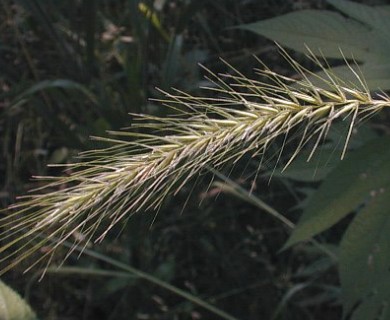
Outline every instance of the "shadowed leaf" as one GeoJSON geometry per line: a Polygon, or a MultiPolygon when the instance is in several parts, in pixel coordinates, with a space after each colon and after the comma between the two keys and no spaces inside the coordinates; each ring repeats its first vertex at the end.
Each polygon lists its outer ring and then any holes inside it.
{"type": "Polygon", "coordinates": [[[310,198],[309,202],[294,231],[285,246],[289,247],[299,242],[307,240],[329,228],[363,204],[369,199],[371,192],[385,185],[390,180],[390,169],[389,165],[390,157],[390,149],[385,146],[390,146],[390,138],[386,137],[368,143],[354,152],[346,159],[339,164],[321,185],[314,195],[310,198]]]}

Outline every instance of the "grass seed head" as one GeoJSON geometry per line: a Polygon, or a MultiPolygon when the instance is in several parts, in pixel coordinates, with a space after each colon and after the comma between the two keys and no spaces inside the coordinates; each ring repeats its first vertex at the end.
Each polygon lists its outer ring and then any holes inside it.
{"type": "Polygon", "coordinates": [[[323,87],[313,84],[309,77],[318,77],[304,68],[284,52],[285,57],[303,80],[298,80],[277,74],[266,68],[258,71],[259,75],[268,80],[260,81],[246,78],[232,67],[233,74],[217,76],[210,73],[209,80],[212,85],[208,89],[208,97],[194,97],[180,91],[165,94],[161,102],[177,112],[174,116],[165,118],[148,115],[138,115],[134,128],[124,132],[112,132],[117,138],[100,138],[112,145],[108,148],[83,153],[81,162],[67,165],[69,175],[58,178],[46,178],[48,185],[23,198],[7,210],[4,217],[0,219],[1,235],[1,270],[5,272],[39,250],[40,257],[31,267],[45,258],[52,256],[63,242],[73,242],[75,246],[101,241],[114,226],[134,213],[150,209],[158,210],[168,194],[175,194],[195,176],[208,168],[217,169],[236,162],[247,153],[263,155],[271,142],[278,137],[285,137],[295,128],[302,128],[300,141],[289,162],[295,157],[309,140],[315,139],[312,154],[335,120],[350,118],[350,128],[347,134],[343,157],[354,126],[360,118],[365,118],[390,105],[390,100],[385,94],[373,99],[362,78],[351,68],[361,86],[345,83],[323,67],[316,57],[310,56],[325,73],[326,78],[315,79],[323,82],[323,87]]]}

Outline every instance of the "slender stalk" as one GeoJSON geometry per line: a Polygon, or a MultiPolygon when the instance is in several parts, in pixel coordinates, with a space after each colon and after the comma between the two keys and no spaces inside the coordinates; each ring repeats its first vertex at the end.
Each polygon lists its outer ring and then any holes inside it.
{"type": "Polygon", "coordinates": [[[98,260],[102,261],[108,264],[126,272],[129,274],[152,283],[177,295],[201,307],[218,316],[222,319],[229,320],[238,320],[238,319],[227,313],[219,309],[206,301],[195,296],[166,282],[159,279],[147,273],[130,266],[119,261],[111,258],[92,250],[81,247],[76,247],[75,250],[83,253],[98,260]]]}

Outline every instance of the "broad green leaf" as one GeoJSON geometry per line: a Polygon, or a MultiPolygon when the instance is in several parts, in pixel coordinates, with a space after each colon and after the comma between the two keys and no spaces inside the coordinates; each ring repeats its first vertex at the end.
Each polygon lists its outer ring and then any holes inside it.
{"type": "MultiPolygon", "coordinates": [[[[355,2],[343,0],[327,0],[327,2],[346,15],[363,23],[374,28],[379,32],[383,32],[383,35],[386,35],[390,29],[390,16],[388,11],[384,10],[380,7],[370,6],[362,4],[355,2]]],[[[388,44],[389,42],[388,37],[383,37],[383,40],[388,44]]]]}
{"type": "MultiPolygon", "coordinates": [[[[343,140],[349,129],[349,123],[344,122],[340,122],[333,125],[326,137],[327,143],[317,148],[316,152],[310,157],[312,152],[310,149],[301,151],[297,156],[285,170],[271,170],[265,173],[266,174],[279,177],[288,178],[299,181],[313,182],[322,180],[339,164],[344,144],[343,140]]],[[[370,140],[377,138],[377,136],[374,131],[367,126],[361,126],[357,129],[356,127],[352,138],[348,145],[348,149],[356,149],[370,140]]],[[[353,152],[352,150],[348,152],[353,152]]]]}
{"type": "Polygon", "coordinates": [[[379,317],[385,305],[390,306],[390,231],[390,185],[389,183],[383,187],[372,190],[368,200],[366,200],[365,207],[361,210],[350,224],[342,240],[340,248],[340,275],[342,291],[342,296],[344,301],[345,315],[349,313],[353,307],[360,303],[354,312],[352,319],[356,320],[379,319],[389,319],[390,315],[387,309],[387,316],[383,318],[379,317]]]}
{"type": "MultiPolygon", "coordinates": [[[[358,66],[354,65],[348,66],[345,65],[332,68],[330,72],[332,75],[336,76],[346,83],[361,89],[362,87],[355,75],[350,68],[353,68],[362,79],[364,77],[365,82],[370,90],[390,90],[390,59],[389,63],[383,64],[373,64],[369,63],[358,66]]],[[[316,76],[309,76],[308,79],[315,85],[319,85],[322,87],[327,86],[321,78],[327,79],[325,72],[321,71],[316,74],[316,76]]]]}
{"type": "Polygon", "coordinates": [[[322,55],[329,58],[343,58],[343,54],[346,58],[353,58],[358,60],[365,61],[378,52],[382,55],[381,44],[378,40],[377,36],[371,32],[369,28],[351,19],[346,18],[335,12],[320,10],[305,10],[286,14],[281,16],[249,24],[239,26],[239,28],[249,30],[278,42],[282,45],[301,52],[307,52],[306,46],[310,48],[314,53],[322,55]]]}
{"type": "Polygon", "coordinates": [[[384,13],[389,14],[390,14],[390,5],[379,5],[375,7],[378,8],[378,9],[383,11],[384,13]]]}
{"type": "Polygon", "coordinates": [[[332,150],[325,150],[325,148],[319,148],[310,161],[307,160],[310,156],[311,150],[303,151],[300,152],[296,159],[294,159],[290,165],[283,171],[279,170],[269,172],[269,175],[286,178],[292,179],[298,181],[314,182],[323,180],[332,170],[339,161],[341,152],[332,152],[332,150]]]}
{"type": "MultiPolygon", "coordinates": [[[[329,3],[337,9],[350,17],[359,21],[372,28],[373,28],[373,33],[377,37],[378,43],[381,45],[376,46],[376,50],[381,50],[380,56],[381,55],[386,58],[382,62],[389,61],[387,53],[389,52],[390,48],[390,40],[388,36],[390,29],[390,15],[388,11],[380,7],[370,6],[350,1],[342,0],[328,0],[327,2],[329,3]]],[[[375,61],[367,60],[368,63],[375,63],[375,61]]]]}
{"type": "MultiPolygon", "coordinates": [[[[331,5],[348,17],[343,16],[336,12],[321,10],[305,10],[291,13],[274,18],[240,26],[242,28],[269,38],[283,45],[300,52],[307,52],[307,48],[317,55],[329,58],[350,59],[363,63],[360,68],[368,85],[369,89],[376,90],[380,89],[385,90],[390,90],[390,61],[388,53],[390,49],[390,39],[388,35],[390,31],[390,10],[386,7],[374,7],[344,0],[327,0],[331,5]]],[[[361,87],[355,76],[345,65],[331,70],[344,81],[353,83],[361,87]]],[[[314,83],[319,82],[312,76],[314,83]]],[[[327,76],[322,72],[319,76],[327,76]]],[[[321,82],[322,87],[325,82],[321,82]]]]}
{"type": "MultiPolygon", "coordinates": [[[[326,149],[333,148],[340,156],[344,147],[345,137],[348,132],[350,123],[346,121],[341,121],[333,124],[326,136],[326,140],[329,140],[329,145],[326,149]]],[[[355,150],[362,146],[371,140],[381,138],[378,135],[370,125],[361,124],[356,126],[353,131],[351,139],[348,143],[348,150],[355,150]]],[[[320,146],[317,150],[321,151],[322,147],[320,146]]],[[[330,150],[325,150],[322,152],[330,152],[330,150]]]]}
{"type": "Polygon", "coordinates": [[[370,319],[379,320],[390,320],[390,311],[388,306],[390,294],[390,288],[389,284],[390,280],[388,277],[387,279],[383,279],[384,282],[380,283],[373,294],[365,299],[354,311],[351,317],[347,319],[354,320],[372,320],[370,319]]]}
{"type": "Polygon", "coordinates": [[[0,320],[35,320],[38,319],[28,304],[14,291],[0,280],[0,320]]]}
{"type": "Polygon", "coordinates": [[[372,191],[382,187],[390,181],[390,137],[384,137],[368,143],[355,151],[351,154],[336,167],[309,200],[308,204],[291,236],[284,247],[288,247],[301,241],[305,241],[314,236],[329,228],[363,204],[369,198],[372,191]]]}

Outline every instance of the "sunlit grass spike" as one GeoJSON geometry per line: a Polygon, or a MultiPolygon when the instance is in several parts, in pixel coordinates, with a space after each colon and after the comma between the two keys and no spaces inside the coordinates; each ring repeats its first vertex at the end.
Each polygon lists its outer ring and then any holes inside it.
{"type": "Polygon", "coordinates": [[[350,123],[341,157],[345,154],[353,129],[359,120],[390,106],[390,99],[386,94],[379,95],[374,99],[368,90],[361,75],[349,66],[361,88],[347,84],[331,73],[315,56],[310,57],[324,72],[323,87],[314,84],[313,78],[319,77],[303,67],[282,50],[282,54],[300,76],[300,80],[275,73],[265,66],[262,70],[257,70],[262,80],[249,79],[233,68],[231,74],[218,76],[210,72],[210,87],[205,90],[205,97],[195,97],[178,90],[166,94],[161,103],[172,109],[175,114],[165,118],[151,115],[137,115],[134,126],[126,131],[112,132],[113,138],[100,138],[110,145],[105,149],[88,151],[81,154],[77,163],[66,165],[68,174],[57,178],[47,177],[47,185],[24,197],[4,212],[0,220],[1,236],[1,270],[5,271],[37,252],[42,260],[45,256],[50,258],[65,240],[84,247],[88,243],[102,241],[109,230],[135,213],[147,210],[158,210],[168,194],[176,194],[193,178],[208,169],[217,170],[225,166],[233,165],[246,154],[260,155],[262,160],[271,142],[280,137],[284,145],[292,130],[301,135],[296,140],[296,151],[291,153],[289,164],[309,141],[313,140],[311,156],[325,137],[334,121],[349,119],[350,123]]]}

